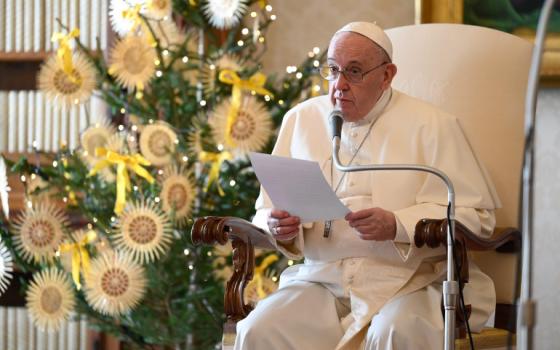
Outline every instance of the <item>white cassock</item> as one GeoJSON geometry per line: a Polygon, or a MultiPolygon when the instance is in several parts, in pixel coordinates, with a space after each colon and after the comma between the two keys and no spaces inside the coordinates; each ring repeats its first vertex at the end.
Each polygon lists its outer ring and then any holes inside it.
{"type": "MultiPolygon", "coordinates": [[[[333,108],[328,96],[320,96],[302,103],[286,113],[273,154],[318,162],[327,180],[335,189],[340,181],[337,195],[351,211],[374,207],[392,211],[397,219],[397,235],[394,241],[377,242],[361,240],[345,220],[334,221],[329,239],[323,237],[324,223],[304,224],[295,242],[289,246],[278,245],[278,249],[291,259],[305,258],[305,262],[288,268],[282,273],[279,290],[260,302],[252,313],[238,324],[237,349],[443,349],[443,323],[441,311],[441,282],[446,272],[445,249],[417,248],[414,244],[414,227],[421,218],[445,218],[447,205],[447,188],[439,178],[426,173],[407,171],[388,171],[339,173],[331,164],[331,139],[328,132],[328,116],[333,108]]],[[[438,168],[449,176],[456,191],[456,219],[480,235],[489,236],[495,224],[493,210],[501,205],[492,184],[468,143],[457,119],[429,104],[389,88],[365,118],[357,122],[343,124],[340,156],[341,162],[346,165],[353,156],[352,165],[379,164],[421,164],[438,168]]],[[[475,266],[471,265],[470,280],[465,289],[466,303],[473,306],[470,322],[472,331],[480,330],[495,308],[495,293],[492,281],[475,266]]],[[[267,231],[266,216],[272,205],[266,193],[260,191],[254,223],[267,231]]]]}

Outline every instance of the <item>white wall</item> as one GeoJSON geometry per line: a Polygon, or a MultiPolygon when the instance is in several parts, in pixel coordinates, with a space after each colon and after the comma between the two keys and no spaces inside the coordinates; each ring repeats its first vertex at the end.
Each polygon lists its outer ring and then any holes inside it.
{"type": "Polygon", "coordinates": [[[558,291],[560,286],[560,228],[559,220],[560,215],[560,89],[547,89],[540,92],[537,108],[535,180],[533,260],[533,297],[537,303],[536,324],[534,336],[534,349],[557,349],[560,329],[560,299],[558,291]]]}

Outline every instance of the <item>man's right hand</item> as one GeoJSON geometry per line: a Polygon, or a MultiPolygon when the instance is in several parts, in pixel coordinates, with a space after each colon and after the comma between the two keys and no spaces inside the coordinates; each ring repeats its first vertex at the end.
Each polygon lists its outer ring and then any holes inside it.
{"type": "Polygon", "coordinates": [[[295,216],[291,216],[287,211],[275,209],[272,209],[269,214],[267,220],[268,227],[274,239],[286,243],[295,239],[299,231],[300,218],[295,216]]]}

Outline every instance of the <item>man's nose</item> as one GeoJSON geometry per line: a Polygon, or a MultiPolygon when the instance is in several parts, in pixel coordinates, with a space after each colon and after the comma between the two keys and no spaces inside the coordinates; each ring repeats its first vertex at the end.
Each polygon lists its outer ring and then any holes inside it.
{"type": "Polygon", "coordinates": [[[333,81],[334,85],[334,88],[337,90],[344,90],[348,89],[349,85],[349,83],[345,75],[341,72],[339,72],[338,77],[333,81]]]}

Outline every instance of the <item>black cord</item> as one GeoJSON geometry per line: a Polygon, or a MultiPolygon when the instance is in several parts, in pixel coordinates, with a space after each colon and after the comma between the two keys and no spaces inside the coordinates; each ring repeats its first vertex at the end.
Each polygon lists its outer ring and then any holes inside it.
{"type": "MultiPolygon", "coordinates": [[[[455,269],[459,286],[460,306],[462,311],[466,326],[469,339],[470,345],[471,350],[474,350],[474,343],[471,332],[469,322],[467,315],[466,310],[463,293],[463,287],[460,273],[460,269],[457,261],[455,252],[454,235],[451,238],[452,251],[454,264],[455,269]]],[[[449,203],[447,209],[447,224],[449,232],[451,232],[451,224],[450,215],[451,203],[449,203]]]]}

